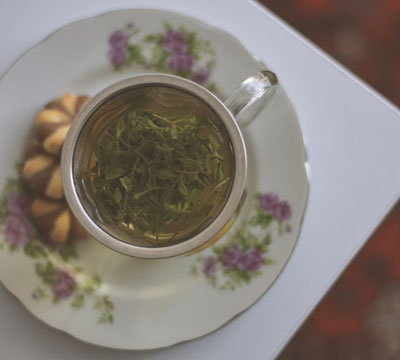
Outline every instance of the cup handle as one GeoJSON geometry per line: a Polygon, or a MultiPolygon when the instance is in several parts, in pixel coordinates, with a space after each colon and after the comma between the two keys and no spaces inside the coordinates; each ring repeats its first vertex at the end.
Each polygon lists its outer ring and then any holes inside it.
{"type": "Polygon", "coordinates": [[[224,104],[230,111],[240,126],[247,126],[267,104],[275,92],[278,86],[278,80],[277,75],[270,71],[264,70],[248,78],[230,95],[225,99],[224,104]]]}

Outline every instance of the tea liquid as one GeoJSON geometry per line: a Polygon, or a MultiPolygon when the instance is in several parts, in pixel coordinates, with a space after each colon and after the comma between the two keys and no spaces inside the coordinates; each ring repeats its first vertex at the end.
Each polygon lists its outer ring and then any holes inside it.
{"type": "Polygon", "coordinates": [[[229,196],[235,171],[233,150],[227,132],[214,112],[200,100],[180,90],[171,87],[148,86],[129,90],[110,99],[92,114],[94,126],[90,129],[91,141],[84,151],[83,161],[79,165],[84,189],[91,205],[90,209],[86,209],[106,231],[123,240],[141,246],[165,246],[180,242],[190,238],[208,226],[215,218],[224,206],[229,196]]]}

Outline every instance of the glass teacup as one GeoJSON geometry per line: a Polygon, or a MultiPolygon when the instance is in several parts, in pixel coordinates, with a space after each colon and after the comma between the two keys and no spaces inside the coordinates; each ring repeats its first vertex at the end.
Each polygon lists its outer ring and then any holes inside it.
{"type": "Polygon", "coordinates": [[[64,143],[61,162],[64,191],[72,212],[90,235],[103,244],[123,254],[144,258],[163,258],[196,252],[210,246],[225,234],[234,221],[243,197],[247,170],[246,148],[238,123],[247,125],[264,106],[277,88],[277,78],[272,72],[262,71],[244,81],[239,88],[223,102],[205,88],[191,81],[176,76],[164,74],[146,74],[123,80],[103,90],[91,99],[73,121],[64,143]]]}

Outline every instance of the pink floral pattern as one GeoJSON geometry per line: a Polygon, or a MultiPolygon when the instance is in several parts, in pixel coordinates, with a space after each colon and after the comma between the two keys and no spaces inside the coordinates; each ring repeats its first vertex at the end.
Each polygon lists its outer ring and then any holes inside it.
{"type": "Polygon", "coordinates": [[[206,277],[210,277],[214,276],[216,270],[217,260],[215,256],[209,256],[205,258],[203,264],[203,272],[206,277]]]}
{"type": "Polygon", "coordinates": [[[290,219],[291,215],[291,209],[289,205],[286,201],[280,201],[277,195],[270,193],[261,196],[259,200],[261,208],[267,213],[272,213],[276,219],[281,222],[285,221],[290,219]]]}
{"type": "Polygon", "coordinates": [[[210,76],[210,72],[207,68],[203,67],[196,71],[191,75],[191,80],[192,80],[197,83],[202,85],[207,83],[209,80],[210,76]]]}
{"type": "Polygon", "coordinates": [[[187,46],[185,39],[181,31],[172,29],[168,31],[167,31],[164,36],[162,41],[162,45],[164,49],[172,53],[185,53],[187,46]]]}
{"type": "Polygon", "coordinates": [[[13,246],[22,246],[28,243],[32,238],[34,234],[34,229],[30,221],[31,212],[30,211],[30,199],[22,194],[15,193],[7,195],[6,207],[9,214],[4,220],[2,228],[2,233],[13,246]]]}
{"type": "Polygon", "coordinates": [[[262,195],[259,200],[261,208],[266,212],[273,212],[275,207],[279,202],[278,196],[274,194],[270,193],[269,193],[262,195]]]}
{"type": "Polygon", "coordinates": [[[111,35],[108,40],[109,46],[110,44],[111,49],[123,49],[128,43],[128,36],[126,32],[122,30],[115,30],[111,35]]]}
{"type": "MultiPolygon", "coordinates": [[[[20,173],[19,179],[8,179],[0,197],[0,226],[3,237],[0,241],[0,249],[9,249],[10,253],[22,252],[26,256],[32,259],[32,270],[38,276],[38,285],[34,290],[28,289],[33,299],[40,301],[47,298],[52,300],[49,304],[56,304],[60,302],[69,302],[73,308],[82,308],[92,297],[93,305],[99,313],[98,323],[111,324],[114,320],[112,312],[114,303],[106,296],[102,296],[98,291],[101,285],[101,278],[96,274],[87,278],[84,283],[76,281],[77,270],[68,263],[73,258],[78,258],[78,254],[72,242],[63,245],[51,243],[37,231],[32,219],[31,208],[32,197],[25,191],[27,187],[20,173]]],[[[119,39],[115,36],[113,40],[118,44],[119,39]]]]}
{"type": "Polygon", "coordinates": [[[75,280],[72,274],[69,272],[65,270],[62,269],[58,271],[55,283],[54,283],[52,291],[53,291],[53,294],[56,299],[65,299],[69,298],[72,294],[75,286],[75,280]]]}
{"type": "Polygon", "coordinates": [[[274,211],[274,215],[277,220],[281,222],[287,220],[289,220],[291,216],[291,210],[289,204],[285,201],[284,201],[277,204],[276,205],[273,210],[274,211]]]}
{"type": "Polygon", "coordinates": [[[127,53],[125,49],[123,48],[121,49],[117,48],[113,48],[108,51],[108,59],[113,66],[117,67],[121,65],[125,62],[127,55],[127,53]]]}
{"type": "Polygon", "coordinates": [[[168,66],[175,71],[179,73],[184,73],[191,69],[194,63],[194,59],[193,55],[185,53],[180,53],[176,52],[171,54],[168,59],[168,66]]]}
{"type": "Polygon", "coordinates": [[[109,62],[116,71],[123,67],[129,67],[134,63],[145,66],[153,70],[172,73],[192,80],[206,87],[210,90],[216,92],[216,84],[210,81],[216,61],[214,50],[210,46],[209,41],[199,38],[196,32],[192,32],[183,27],[173,28],[169,23],[164,23],[164,30],[160,32],[148,34],[143,37],[140,36],[140,30],[131,22],[123,28],[117,29],[112,33],[108,39],[108,46],[107,57],[109,62]]]}
{"type": "Polygon", "coordinates": [[[255,247],[249,249],[244,253],[242,253],[238,262],[238,266],[241,270],[249,272],[252,271],[257,271],[261,268],[264,263],[264,258],[262,253],[255,247]]]}
{"type": "Polygon", "coordinates": [[[27,218],[20,215],[11,214],[11,215],[7,217],[4,221],[3,226],[3,234],[11,244],[18,246],[22,246],[28,243],[32,238],[34,234],[34,230],[32,225],[27,218]]]}
{"type": "Polygon", "coordinates": [[[30,198],[22,194],[17,193],[15,194],[10,194],[7,199],[7,210],[8,210],[10,214],[22,216],[28,218],[32,217],[31,216],[31,202],[30,198]]]}
{"type": "MultiPolygon", "coordinates": [[[[278,195],[271,193],[256,195],[254,210],[248,221],[241,227],[225,239],[222,244],[214,245],[211,249],[213,255],[204,256],[200,255],[196,261],[202,263],[202,273],[211,285],[221,290],[233,290],[238,286],[250,283],[253,278],[261,274],[263,267],[274,262],[267,255],[270,243],[275,232],[280,236],[287,232],[291,231],[291,225],[289,222],[292,216],[292,210],[288,202],[280,199],[278,195]]],[[[199,271],[194,263],[190,273],[198,277],[199,271]]]]}
{"type": "Polygon", "coordinates": [[[234,244],[226,248],[221,257],[221,263],[223,268],[227,270],[230,270],[237,266],[243,254],[241,248],[238,244],[234,244]]]}

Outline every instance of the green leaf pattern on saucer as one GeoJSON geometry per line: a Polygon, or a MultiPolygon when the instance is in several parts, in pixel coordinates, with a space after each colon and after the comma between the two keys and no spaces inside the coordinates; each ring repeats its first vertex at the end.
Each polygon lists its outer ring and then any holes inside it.
{"type": "Polygon", "coordinates": [[[249,284],[254,277],[261,275],[262,267],[273,263],[273,259],[268,257],[268,247],[272,241],[273,236],[280,236],[284,233],[291,231],[291,226],[289,222],[291,215],[291,208],[287,201],[281,201],[277,195],[270,193],[266,194],[257,194],[251,215],[233,234],[229,235],[225,241],[212,247],[212,255],[205,256],[199,255],[196,259],[197,264],[193,264],[190,270],[190,274],[197,277],[201,272],[208,282],[213,286],[221,290],[235,290],[236,287],[245,284],[249,284]]]}
{"type": "Polygon", "coordinates": [[[39,282],[30,289],[33,298],[38,301],[47,300],[54,304],[68,301],[72,307],[77,309],[85,307],[89,302],[98,311],[97,323],[108,324],[114,323],[113,304],[108,296],[102,296],[99,290],[102,285],[102,281],[98,274],[94,274],[90,277],[86,276],[79,267],[74,266],[73,262],[80,258],[73,242],[60,245],[52,243],[41,235],[34,225],[30,210],[32,195],[29,190],[21,175],[16,178],[8,178],[0,197],[0,226],[3,237],[0,241],[0,250],[12,253],[22,252],[32,260],[32,271],[36,272],[39,282]]]}
{"type": "Polygon", "coordinates": [[[211,91],[216,92],[217,88],[216,84],[210,81],[211,75],[216,63],[215,53],[209,42],[199,38],[196,32],[191,31],[182,26],[175,28],[171,26],[167,21],[163,23],[164,28],[162,32],[150,33],[142,36],[139,29],[131,22],[124,27],[116,30],[111,34],[108,40],[109,46],[107,54],[108,60],[116,71],[124,67],[129,67],[135,64],[140,64],[151,70],[160,71],[170,73],[187,78],[200,84],[206,87],[211,91]]]}

